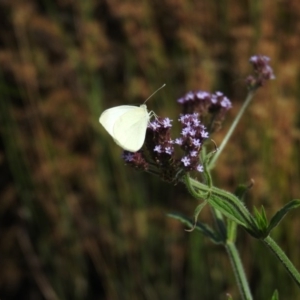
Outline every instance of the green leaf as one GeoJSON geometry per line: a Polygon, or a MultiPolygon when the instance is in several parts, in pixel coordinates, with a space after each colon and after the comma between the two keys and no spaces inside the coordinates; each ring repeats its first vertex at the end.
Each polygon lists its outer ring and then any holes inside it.
{"type": "Polygon", "coordinates": [[[277,290],[275,290],[272,296],[271,300],[279,300],[279,294],[277,290]]]}
{"type": "Polygon", "coordinates": [[[190,232],[194,230],[195,229],[198,218],[198,217],[200,213],[207,203],[207,201],[202,202],[204,203],[199,204],[196,208],[194,212],[194,224],[192,228],[190,229],[185,230],[190,232]]]}
{"type": "Polygon", "coordinates": [[[249,212],[241,201],[236,198],[236,200],[232,199],[232,197],[228,197],[224,198],[221,196],[211,195],[209,199],[207,200],[209,204],[219,211],[229,219],[234,222],[240,225],[251,235],[256,238],[262,238],[266,236],[264,232],[263,235],[260,229],[259,229],[256,221],[249,212]]]}
{"type": "MultiPolygon", "coordinates": [[[[210,226],[201,222],[197,222],[195,225],[195,230],[196,230],[200,231],[203,235],[209,238],[210,238],[210,240],[217,244],[221,244],[222,243],[222,239],[219,237],[218,233],[213,230],[210,226]]],[[[193,228],[194,224],[193,224],[192,220],[187,217],[177,213],[171,213],[167,214],[167,216],[178,220],[190,228],[193,228]]]]}
{"type": "Polygon", "coordinates": [[[280,222],[290,210],[297,208],[300,206],[300,200],[298,199],[296,199],[289,202],[283,207],[274,215],[270,221],[270,224],[268,228],[268,233],[270,233],[280,222]]]}
{"type": "Polygon", "coordinates": [[[261,206],[261,212],[259,212],[254,206],[254,213],[255,219],[257,223],[258,227],[260,231],[266,233],[267,231],[268,225],[268,221],[266,215],[265,210],[263,206],[261,206]]]}
{"type": "MultiPolygon", "coordinates": [[[[236,240],[237,230],[237,223],[232,221],[233,220],[228,219],[227,230],[228,239],[233,242],[236,240]]],[[[251,185],[240,184],[236,189],[234,193],[235,196],[242,202],[243,202],[244,197],[251,187],[251,185]]]]}
{"type": "Polygon", "coordinates": [[[208,201],[213,207],[223,213],[226,217],[239,224],[245,227],[247,227],[247,223],[238,206],[237,204],[227,200],[225,200],[220,197],[213,195],[212,194],[208,200],[208,201]]]}

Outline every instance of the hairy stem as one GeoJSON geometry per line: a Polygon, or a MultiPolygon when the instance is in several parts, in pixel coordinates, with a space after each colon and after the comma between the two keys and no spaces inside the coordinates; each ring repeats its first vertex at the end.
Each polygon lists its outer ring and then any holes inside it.
{"type": "Polygon", "coordinates": [[[292,263],[286,255],[273,239],[269,236],[263,240],[264,244],[270,249],[277,258],[284,266],[287,271],[299,287],[300,287],[300,276],[299,272],[292,263]]]}
{"type": "Polygon", "coordinates": [[[250,290],[246,276],[244,270],[239,254],[236,248],[235,244],[230,241],[227,241],[225,245],[226,250],[228,255],[230,259],[231,265],[233,269],[240,293],[243,300],[253,300],[250,290]]]}

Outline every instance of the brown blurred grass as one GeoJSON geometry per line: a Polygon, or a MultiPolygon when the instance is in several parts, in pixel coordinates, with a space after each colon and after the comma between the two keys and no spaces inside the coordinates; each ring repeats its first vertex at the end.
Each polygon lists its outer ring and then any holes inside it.
{"type": "MultiPolygon", "coordinates": [[[[0,42],[1,142],[0,146],[1,190],[0,214],[1,242],[0,296],[4,299],[200,299],[224,299],[227,291],[237,298],[237,289],[224,251],[196,234],[186,234],[180,224],[165,217],[166,212],[177,211],[192,215],[195,204],[181,186],[168,185],[146,174],[137,173],[125,167],[120,158],[121,151],[99,125],[98,117],[105,108],[125,103],[138,104],[165,82],[168,86],[148,102],[148,107],[160,115],[176,118],[179,111],[175,100],[190,89],[221,90],[232,100],[234,106],[221,131],[213,137],[219,144],[247,93],[243,80],[251,70],[247,59],[256,52],[270,56],[277,78],[261,89],[221,157],[214,174],[214,181],[218,186],[233,191],[237,184],[253,178],[256,183],[247,200],[248,207],[264,205],[270,217],[286,201],[300,196],[299,127],[299,55],[300,5],[296,0],[275,2],[269,1],[233,2],[168,0],[162,1],[77,1],[73,0],[39,1],[6,1],[0,3],[0,42]]],[[[277,287],[282,298],[296,299],[299,294],[288,276],[263,247],[240,232],[239,246],[255,299],[267,299],[277,287]]],[[[299,269],[299,215],[296,211],[286,218],[274,235],[299,269]]],[[[208,211],[200,217],[210,222],[208,211]]]]}

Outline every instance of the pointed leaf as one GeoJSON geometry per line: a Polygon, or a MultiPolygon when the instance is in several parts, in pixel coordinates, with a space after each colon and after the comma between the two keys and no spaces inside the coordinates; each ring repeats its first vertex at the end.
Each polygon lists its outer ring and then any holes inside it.
{"type": "Polygon", "coordinates": [[[270,221],[270,224],[268,228],[268,233],[269,233],[277,226],[287,213],[291,210],[299,207],[300,205],[300,200],[298,199],[296,199],[289,202],[283,207],[274,215],[270,221]]]}
{"type": "MultiPolygon", "coordinates": [[[[219,244],[223,242],[222,241],[216,232],[209,226],[208,225],[201,222],[197,222],[195,228],[195,229],[199,231],[204,235],[209,238],[215,243],[219,244]]],[[[185,225],[191,228],[194,226],[192,220],[180,214],[174,213],[170,213],[166,216],[168,216],[175,219],[180,221],[181,222],[185,225]]]]}
{"type": "Polygon", "coordinates": [[[264,232],[267,230],[268,226],[268,222],[265,211],[264,207],[262,205],[261,210],[261,212],[259,212],[254,206],[254,213],[255,219],[260,230],[264,232]]]}
{"type": "Polygon", "coordinates": [[[195,229],[198,218],[198,217],[200,213],[207,203],[205,200],[203,203],[199,204],[196,208],[194,212],[194,224],[192,228],[190,229],[185,230],[190,232],[194,230],[195,229]]]}
{"type": "Polygon", "coordinates": [[[279,295],[278,290],[275,290],[272,296],[271,300],[279,300],[279,295]]]}
{"type": "Polygon", "coordinates": [[[208,200],[209,204],[210,204],[216,209],[223,213],[226,217],[241,225],[245,227],[247,227],[247,223],[244,217],[241,213],[241,211],[238,206],[234,203],[225,200],[220,197],[214,196],[216,195],[211,195],[211,196],[208,200]]]}

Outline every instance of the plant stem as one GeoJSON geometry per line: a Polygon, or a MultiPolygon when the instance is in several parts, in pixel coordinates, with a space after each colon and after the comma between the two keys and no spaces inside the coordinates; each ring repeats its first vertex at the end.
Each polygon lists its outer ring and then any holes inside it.
{"type": "Polygon", "coordinates": [[[262,240],[267,247],[268,247],[284,266],[285,268],[294,280],[299,287],[300,287],[300,275],[298,271],[286,255],[273,239],[269,236],[268,237],[263,240],[262,240]]]}
{"type": "Polygon", "coordinates": [[[233,269],[240,293],[243,300],[251,300],[253,299],[251,294],[244,270],[241,260],[235,245],[232,241],[227,241],[225,245],[228,255],[230,259],[231,265],[233,269]]]}
{"type": "MultiPolygon", "coordinates": [[[[219,224],[224,224],[222,218],[222,214],[216,209],[212,208],[212,212],[215,218],[219,232],[219,233],[223,238],[223,244],[228,254],[235,276],[240,293],[243,300],[251,300],[253,299],[251,294],[246,276],[244,270],[240,257],[233,240],[228,239],[228,233],[224,232],[223,227],[219,224]]],[[[186,178],[187,179],[185,182],[188,188],[193,195],[195,193],[194,189],[202,192],[203,193],[212,193],[221,194],[229,197],[231,194],[213,187],[208,186],[191,178],[186,178]]],[[[235,234],[231,234],[231,238],[235,239],[235,234]]],[[[237,199],[237,200],[239,204],[239,200],[237,199]]],[[[197,197],[197,194],[194,195],[197,197]]],[[[209,201],[209,198],[206,200],[209,201]]]]}
{"type": "Polygon", "coordinates": [[[216,162],[216,161],[222,152],[232,134],[242,116],[245,110],[251,101],[254,95],[255,91],[256,90],[250,90],[247,95],[246,99],[238,114],[232,124],[229,130],[226,135],[217,151],[211,160],[208,166],[208,169],[212,169],[214,166],[216,162]]]}

